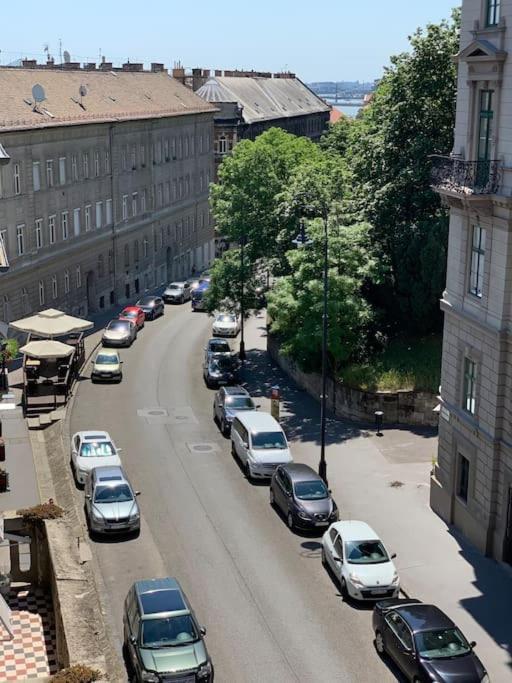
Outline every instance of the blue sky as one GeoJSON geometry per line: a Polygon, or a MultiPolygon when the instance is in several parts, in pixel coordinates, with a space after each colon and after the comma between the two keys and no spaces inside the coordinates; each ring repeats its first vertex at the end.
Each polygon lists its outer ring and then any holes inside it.
{"type": "Polygon", "coordinates": [[[257,0],[253,2],[231,2],[216,0],[86,0],[81,2],[28,0],[24,2],[2,2],[2,39],[0,43],[0,63],[6,64],[21,56],[44,57],[44,45],[48,44],[51,53],[58,59],[60,38],[74,61],[98,61],[100,52],[116,64],[125,61],[163,62],[168,66],[179,60],[187,67],[200,66],[211,68],[239,68],[272,71],[287,69],[294,71],[304,80],[372,80],[380,76],[391,55],[407,49],[407,38],[417,27],[449,17],[452,7],[461,3],[455,0],[343,0],[308,2],[304,0],[257,0]]]}

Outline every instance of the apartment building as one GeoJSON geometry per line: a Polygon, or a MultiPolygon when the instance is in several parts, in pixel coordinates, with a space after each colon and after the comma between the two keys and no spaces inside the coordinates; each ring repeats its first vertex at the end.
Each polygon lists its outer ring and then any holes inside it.
{"type": "Polygon", "coordinates": [[[139,294],[171,279],[184,277],[208,265],[214,256],[214,232],[208,205],[208,184],[213,175],[213,117],[215,108],[168,75],[161,64],[153,64],[149,73],[139,64],[126,64],[115,70],[110,63],[84,65],[40,66],[27,61],[24,68],[0,68],[0,151],[0,234],[8,268],[4,266],[0,275],[0,320],[7,322],[46,307],[56,307],[81,316],[136,298],[139,294]]]}
{"type": "Polygon", "coordinates": [[[447,281],[441,304],[445,315],[438,459],[431,481],[431,505],[440,516],[457,528],[484,553],[512,565],[512,142],[512,3],[499,0],[464,0],[462,6],[461,45],[457,56],[458,68],[457,110],[453,154],[433,159],[433,185],[450,208],[450,221],[447,281]]]}

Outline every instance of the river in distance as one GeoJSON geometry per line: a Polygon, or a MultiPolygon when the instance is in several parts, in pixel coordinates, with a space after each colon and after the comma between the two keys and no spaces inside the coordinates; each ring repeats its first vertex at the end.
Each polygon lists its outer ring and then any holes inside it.
{"type": "Polygon", "coordinates": [[[363,101],[358,99],[349,100],[350,104],[343,102],[336,103],[328,94],[319,94],[326,102],[345,115],[352,118],[355,117],[362,107],[363,101]]]}

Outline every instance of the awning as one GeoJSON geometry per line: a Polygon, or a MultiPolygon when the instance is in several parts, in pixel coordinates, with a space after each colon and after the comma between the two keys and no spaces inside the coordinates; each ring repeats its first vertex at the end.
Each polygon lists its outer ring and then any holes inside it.
{"type": "Polygon", "coordinates": [[[56,358],[63,358],[69,356],[73,353],[74,348],[71,346],[58,341],[50,340],[39,340],[37,341],[31,341],[24,346],[20,348],[21,353],[31,357],[39,359],[56,358]]]}
{"type": "Polygon", "coordinates": [[[61,311],[54,309],[47,309],[36,314],[10,323],[10,327],[21,332],[30,333],[43,337],[50,338],[61,336],[75,332],[81,332],[93,328],[92,322],[71,316],[61,311]]]}

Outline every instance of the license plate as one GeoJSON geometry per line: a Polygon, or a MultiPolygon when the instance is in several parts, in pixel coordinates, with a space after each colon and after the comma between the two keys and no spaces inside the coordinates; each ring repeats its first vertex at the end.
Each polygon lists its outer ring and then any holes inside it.
{"type": "Polygon", "coordinates": [[[380,595],[384,594],[389,590],[387,589],[375,589],[377,590],[372,590],[371,593],[373,595],[380,595]]]}
{"type": "Polygon", "coordinates": [[[319,527],[322,526],[328,526],[329,524],[329,522],[327,521],[323,521],[321,522],[315,522],[315,526],[319,527]]]}

